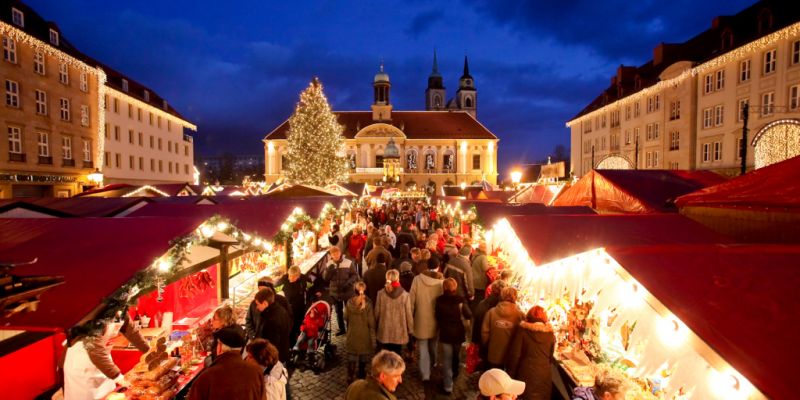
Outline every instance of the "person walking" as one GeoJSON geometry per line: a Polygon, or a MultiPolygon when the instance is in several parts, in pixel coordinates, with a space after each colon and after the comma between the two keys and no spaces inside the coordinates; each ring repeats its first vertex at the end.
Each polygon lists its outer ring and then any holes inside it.
{"type": "Polygon", "coordinates": [[[290,345],[289,334],[291,326],[291,320],[286,310],[281,306],[275,303],[275,294],[273,290],[269,288],[263,288],[256,293],[255,300],[257,308],[260,313],[258,324],[256,328],[256,338],[262,338],[267,340],[271,343],[278,349],[280,362],[286,363],[289,358],[290,345]]]}
{"type": "Polygon", "coordinates": [[[372,268],[377,261],[378,254],[384,254],[384,261],[388,267],[389,264],[390,266],[393,259],[392,255],[387,248],[388,239],[384,236],[376,235],[373,241],[373,246],[369,253],[364,257],[364,261],[366,265],[367,269],[372,268]]]}
{"type": "Polygon", "coordinates": [[[471,302],[471,306],[474,310],[477,306],[485,297],[485,290],[487,286],[488,280],[486,273],[489,269],[488,258],[486,253],[487,249],[486,242],[480,241],[475,252],[471,263],[473,283],[474,293],[474,298],[471,302]]]}
{"type": "Polygon", "coordinates": [[[251,362],[262,370],[265,390],[263,400],[287,400],[286,386],[289,378],[289,374],[287,370],[279,360],[278,350],[270,343],[263,339],[255,339],[246,345],[246,355],[245,360],[251,362]]]}
{"type": "Polygon", "coordinates": [[[288,269],[287,275],[286,273],[278,280],[277,284],[282,287],[282,290],[289,304],[291,311],[290,315],[292,322],[292,326],[289,338],[298,338],[300,331],[300,327],[302,324],[307,307],[306,305],[307,289],[307,278],[301,272],[299,266],[293,266],[288,269]]]}
{"type": "Polygon", "coordinates": [[[365,369],[369,356],[375,352],[374,339],[376,333],[374,311],[372,303],[366,294],[366,284],[360,281],[355,284],[356,295],[349,299],[346,306],[345,318],[348,329],[346,340],[347,359],[347,380],[348,384],[352,383],[356,376],[360,379],[367,378],[365,369]]]}
{"type": "Polygon", "coordinates": [[[371,372],[370,377],[356,381],[349,385],[345,394],[345,400],[396,400],[394,393],[401,382],[402,384],[402,375],[405,370],[405,364],[402,357],[391,351],[383,350],[374,356],[371,363],[371,372]]]}
{"type": "Polygon", "coordinates": [[[473,282],[473,277],[472,268],[469,261],[470,248],[467,246],[463,246],[457,255],[449,258],[443,272],[444,278],[452,278],[456,280],[458,284],[459,295],[468,300],[472,300],[474,295],[473,282]]]}
{"type": "Polygon", "coordinates": [[[473,312],[473,316],[471,338],[471,342],[479,346],[480,350],[480,358],[485,361],[486,359],[486,347],[482,345],[481,334],[482,324],[485,316],[488,311],[496,306],[500,301],[500,294],[502,289],[506,287],[506,282],[499,280],[497,280],[489,286],[490,290],[488,290],[490,293],[485,299],[481,301],[473,312]]]}
{"type": "Polygon", "coordinates": [[[523,314],[516,303],[517,295],[517,289],[510,287],[506,287],[501,292],[500,297],[501,301],[495,307],[488,311],[482,323],[481,335],[482,339],[482,345],[487,347],[487,359],[488,363],[491,368],[498,368],[502,367],[506,356],[507,350],[512,338],[516,332],[519,324],[523,319],[523,314]]]}
{"type": "Polygon", "coordinates": [[[506,369],[511,377],[526,382],[526,388],[520,399],[526,400],[549,400],[551,396],[552,385],[551,372],[551,363],[553,359],[555,340],[553,329],[549,322],[546,312],[541,306],[534,306],[526,314],[525,321],[521,322],[517,332],[508,349],[506,360],[506,369]]]}
{"type": "Polygon", "coordinates": [[[241,354],[246,342],[246,335],[241,327],[235,325],[220,329],[213,334],[216,342],[216,350],[217,356],[211,365],[202,370],[192,384],[187,397],[188,400],[206,400],[227,399],[262,400],[264,395],[264,380],[261,369],[252,363],[243,360],[241,354]]]}
{"type": "Polygon", "coordinates": [[[329,248],[330,260],[325,272],[325,278],[329,283],[329,295],[333,300],[337,316],[338,329],[337,336],[345,335],[346,331],[346,327],[344,319],[344,303],[353,296],[353,286],[358,278],[357,272],[352,261],[344,257],[341,251],[337,246],[329,248]]]}
{"type": "Polygon", "coordinates": [[[362,261],[364,249],[367,240],[365,235],[362,234],[362,230],[360,226],[356,225],[349,234],[344,238],[346,253],[356,264],[356,268],[360,276],[363,276],[363,272],[362,261]]]}
{"type": "Polygon", "coordinates": [[[466,332],[462,318],[468,320],[472,318],[470,309],[464,298],[457,294],[457,282],[452,278],[446,278],[443,283],[443,294],[435,300],[435,316],[439,331],[439,340],[442,345],[444,358],[443,362],[444,372],[444,390],[448,395],[452,393],[454,381],[459,372],[460,362],[459,358],[461,346],[465,339],[466,332]]]}
{"type": "Polygon", "coordinates": [[[414,335],[419,353],[418,363],[423,382],[429,381],[431,372],[431,352],[435,360],[436,350],[437,320],[435,316],[435,301],[442,293],[443,275],[437,271],[438,265],[414,277],[410,291],[410,299],[414,322],[414,335]]]}
{"type": "Polygon", "coordinates": [[[376,304],[378,292],[383,288],[386,282],[386,277],[387,267],[385,261],[386,259],[384,254],[380,254],[376,256],[376,261],[373,267],[367,270],[364,274],[364,281],[367,287],[367,295],[373,304],[376,304]]]}
{"type": "Polygon", "coordinates": [[[390,269],[386,274],[386,283],[383,289],[378,292],[375,311],[377,330],[377,339],[383,349],[391,350],[402,356],[402,347],[408,343],[409,337],[413,332],[413,317],[409,295],[401,286],[399,280],[399,271],[390,269]]]}

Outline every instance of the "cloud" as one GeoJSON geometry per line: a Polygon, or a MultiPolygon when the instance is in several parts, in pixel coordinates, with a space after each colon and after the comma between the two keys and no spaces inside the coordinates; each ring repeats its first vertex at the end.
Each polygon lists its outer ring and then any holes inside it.
{"type": "Polygon", "coordinates": [[[444,13],[440,10],[430,10],[417,14],[410,22],[405,30],[405,34],[413,38],[417,38],[422,34],[428,32],[433,26],[437,22],[444,18],[444,13]]]}

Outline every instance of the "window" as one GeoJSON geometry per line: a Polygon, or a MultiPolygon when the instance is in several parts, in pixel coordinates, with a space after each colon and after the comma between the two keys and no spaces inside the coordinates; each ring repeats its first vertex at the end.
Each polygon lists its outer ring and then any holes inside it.
{"type": "Polygon", "coordinates": [[[133,117],[133,108],[132,104],[128,104],[128,117],[132,119],[133,117]]]}
{"type": "Polygon", "coordinates": [[[7,130],[8,134],[9,152],[15,154],[23,154],[22,145],[21,128],[9,126],[7,130]]]}
{"type": "Polygon", "coordinates": [[[167,120],[167,129],[170,133],[172,129],[171,126],[171,121],[169,120],[167,120]]]}
{"type": "Polygon", "coordinates": [[[135,157],[132,155],[130,155],[129,158],[129,168],[132,170],[136,169],[135,168],[135,157]]]}
{"type": "Polygon", "coordinates": [[[654,99],[654,110],[656,111],[660,110],[660,95],[656,95],[654,99]]]}
{"type": "Polygon", "coordinates": [[[184,147],[184,152],[185,156],[189,156],[189,147],[190,146],[186,145],[184,147]]]}
{"type": "Polygon", "coordinates": [[[636,127],[633,132],[634,132],[634,139],[637,143],[639,139],[640,129],[640,128],[636,127]]]}
{"type": "Polygon", "coordinates": [[[151,112],[149,112],[149,124],[152,126],[154,122],[153,113],[151,112]]]}
{"type": "Polygon", "coordinates": [[[679,168],[679,162],[670,162],[669,165],[669,169],[674,170],[678,170],[679,168]]]}
{"type": "Polygon", "coordinates": [[[158,150],[162,150],[162,139],[160,138],[158,138],[158,150]]]}
{"type": "Polygon", "coordinates": [[[49,134],[45,132],[38,132],[38,157],[50,157],[49,144],[49,134]]]}
{"type": "Polygon", "coordinates": [[[7,106],[16,108],[19,107],[19,87],[18,82],[9,80],[5,80],[6,102],[7,106]]]}
{"type": "Polygon", "coordinates": [[[22,28],[24,28],[25,24],[24,23],[24,16],[23,12],[17,9],[12,7],[12,20],[13,24],[18,26],[22,28]]]}
{"type": "Polygon", "coordinates": [[[722,90],[724,89],[725,77],[725,71],[726,70],[723,69],[716,71],[716,89],[717,91],[722,90]]]}
{"type": "Polygon", "coordinates": [[[121,154],[119,153],[115,153],[115,167],[117,168],[121,168],[121,154]]]}
{"type": "Polygon", "coordinates": [[[148,90],[144,90],[143,97],[145,102],[149,102],[150,100],[150,94],[148,90]]]}
{"type": "Polygon", "coordinates": [[[375,160],[375,167],[378,168],[382,168],[384,164],[384,157],[381,155],[376,155],[375,160]]]}
{"type": "Polygon", "coordinates": [[[149,146],[151,149],[154,148],[154,137],[151,135],[150,134],[149,141],[149,146]]]}
{"type": "Polygon", "coordinates": [[[137,108],[137,117],[138,121],[142,122],[142,112],[141,108],[137,108]]]}
{"type": "Polygon", "coordinates": [[[722,105],[718,105],[714,107],[714,125],[716,126],[720,126],[723,124],[724,110],[724,106],[722,105]]]}
{"type": "Polygon", "coordinates": [[[120,141],[120,127],[118,126],[114,126],[114,138],[116,141],[120,141]]]}
{"type": "Polygon", "coordinates": [[[680,135],[679,131],[673,131],[671,132],[670,133],[670,145],[669,149],[670,151],[679,150],[680,146],[680,135]]]}
{"type": "Polygon", "coordinates": [[[750,80],[751,61],[748,59],[740,62],[739,67],[739,81],[742,82],[746,82],[750,80]]]}
{"type": "Polygon", "coordinates": [[[126,79],[122,79],[122,89],[124,92],[128,92],[129,91],[129,87],[128,80],[126,79]]]}
{"type": "Polygon", "coordinates": [[[722,160],[722,143],[718,141],[713,143],[713,152],[713,159],[714,161],[718,161],[722,160]]]}
{"type": "Polygon", "coordinates": [[[626,130],[625,133],[625,143],[626,145],[631,143],[631,134],[629,130],[626,130]]]}
{"type": "Polygon", "coordinates": [[[90,120],[89,110],[89,106],[87,105],[81,105],[81,125],[87,127],[90,125],[89,118],[90,120]]]}
{"type": "Polygon", "coordinates": [[[472,169],[481,169],[481,155],[479,154],[473,154],[472,157],[472,169]]]}
{"type": "Polygon", "coordinates": [[[648,97],[647,100],[647,113],[653,112],[654,110],[654,98],[652,97],[648,97]]]}
{"type": "Polygon", "coordinates": [[[625,110],[625,117],[626,121],[631,119],[631,107],[628,105],[625,110]]]}
{"type": "Polygon", "coordinates": [[[157,119],[157,127],[160,129],[161,128],[162,120],[161,116],[158,116],[157,119]]]}
{"type": "Polygon", "coordinates": [[[144,159],[143,157],[139,157],[138,160],[139,170],[144,170],[144,159]]]}
{"type": "Polygon", "coordinates": [[[713,80],[713,75],[708,73],[705,77],[704,82],[705,82],[704,89],[704,93],[707,94],[712,92],[714,87],[713,80]]]}
{"type": "Polygon", "coordinates": [[[741,137],[738,137],[736,141],[736,158],[737,160],[741,160],[742,152],[742,144],[743,142],[741,137]]]}
{"type": "Polygon", "coordinates": [[[605,114],[604,113],[601,117],[601,127],[603,128],[607,127],[606,126],[607,119],[605,114]]]}
{"type": "Polygon", "coordinates": [[[774,92],[767,92],[762,95],[762,103],[761,116],[767,116],[771,115],[774,111],[774,92]]]}
{"type": "Polygon", "coordinates": [[[680,102],[679,100],[675,100],[670,103],[670,120],[675,120],[680,118],[680,102]]]}
{"type": "Polygon", "coordinates": [[[789,88],[789,110],[797,110],[800,106],[800,85],[795,85],[789,88]]]}
{"type": "Polygon", "coordinates": [[[68,85],[69,83],[69,69],[67,64],[65,63],[60,63],[59,66],[59,80],[61,84],[68,85]]]}
{"type": "Polygon", "coordinates": [[[105,139],[110,139],[110,124],[106,123],[105,126],[105,131],[104,129],[105,135],[105,139]]]}
{"type": "Polygon", "coordinates": [[[8,37],[3,37],[3,52],[4,60],[16,65],[17,61],[16,42],[12,38],[8,37]]]}
{"type": "Polygon", "coordinates": [[[108,152],[104,152],[104,161],[105,167],[110,167],[110,153],[108,152]]]}
{"type": "Polygon", "coordinates": [[[80,75],[80,90],[84,92],[88,92],[88,74],[85,72],[81,72],[80,75]]]}
{"type": "Polygon", "coordinates": [[[87,163],[92,161],[91,154],[92,154],[91,149],[91,141],[87,139],[83,139],[82,141],[83,145],[83,160],[86,164],[87,163]]]}
{"type": "Polygon", "coordinates": [[[163,172],[163,160],[159,160],[158,163],[158,172],[163,172]]]}
{"type": "Polygon", "coordinates": [[[653,154],[652,165],[650,166],[654,167],[658,167],[659,165],[659,151],[654,151],[653,154]]]}
{"type": "Polygon", "coordinates": [[[116,98],[114,98],[113,101],[113,110],[115,113],[119,113],[119,100],[116,98]]]}
{"type": "Polygon", "coordinates": [[[646,140],[652,140],[653,138],[653,124],[647,124],[646,127],[646,140]]]}
{"type": "Polygon", "coordinates": [[[650,168],[652,165],[652,152],[648,151],[647,153],[646,151],[646,160],[645,164],[647,168],[650,168]]]}
{"type": "Polygon", "coordinates": [[[150,159],[150,169],[153,173],[155,170],[155,161],[154,159],[150,159]]]}
{"type": "Polygon", "coordinates": [[[45,75],[45,59],[44,54],[40,51],[37,50],[34,54],[34,72],[41,75],[45,75]]]}
{"type": "Polygon", "coordinates": [[[58,46],[59,44],[59,33],[53,29],[49,29],[49,37],[50,43],[54,45],[54,46],[58,46]]]}
{"type": "Polygon", "coordinates": [[[138,132],[138,145],[141,147],[143,147],[143,134],[142,132],[138,132]]]}
{"type": "Polygon", "coordinates": [[[173,165],[171,161],[169,162],[168,163],[168,173],[173,173],[173,165]]]}
{"type": "Polygon", "coordinates": [[[72,138],[68,136],[62,136],[62,158],[65,160],[72,160],[73,156],[72,155],[72,138]]]}
{"type": "Polygon", "coordinates": [[[737,122],[743,121],[744,117],[744,111],[745,105],[749,105],[749,99],[739,99],[738,104],[737,122]]]}
{"type": "Polygon", "coordinates": [[[189,174],[189,166],[188,164],[184,164],[184,174],[189,174]]]}
{"type": "Polygon", "coordinates": [[[134,144],[134,131],[131,129],[129,129],[129,142],[130,144],[134,144]]]}
{"type": "Polygon", "coordinates": [[[172,150],[172,141],[168,141],[168,152],[170,152],[171,154],[172,150]]]}
{"type": "Polygon", "coordinates": [[[35,90],[36,108],[36,113],[40,115],[47,115],[47,105],[46,92],[39,90],[35,90]]]}
{"type": "Polygon", "coordinates": [[[713,109],[711,108],[707,108],[703,110],[703,128],[710,128],[712,125],[712,121],[713,109]]]}
{"type": "Polygon", "coordinates": [[[638,102],[637,101],[634,105],[634,117],[638,117],[640,114],[640,107],[638,102]]]}
{"type": "Polygon", "coordinates": [[[800,40],[796,40],[798,41],[794,41],[791,45],[790,51],[790,55],[791,65],[795,65],[800,64],[800,40]]]}
{"type": "Polygon", "coordinates": [[[702,147],[702,162],[706,163],[710,161],[710,154],[711,144],[709,143],[704,143],[702,147]]]}
{"type": "Polygon", "coordinates": [[[764,53],[763,74],[769,74],[774,72],[776,68],[776,49],[772,49],[764,53]]]}
{"type": "Polygon", "coordinates": [[[61,120],[65,121],[69,121],[70,119],[70,100],[66,98],[62,98],[59,100],[60,106],[60,114],[61,120]]]}

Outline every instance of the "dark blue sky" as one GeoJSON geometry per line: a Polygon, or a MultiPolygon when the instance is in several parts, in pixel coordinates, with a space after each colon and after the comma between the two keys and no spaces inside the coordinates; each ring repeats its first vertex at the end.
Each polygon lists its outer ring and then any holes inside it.
{"type": "Polygon", "coordinates": [[[607,86],[618,64],[637,65],[649,59],[657,42],[681,42],[708,28],[715,15],[735,13],[755,2],[751,0],[687,0],[657,1],[606,0],[528,1],[521,0],[291,1],[248,0],[227,2],[200,0],[75,1],[27,0],[28,4],[49,20],[55,21],[74,46],[154,89],[199,127],[195,141],[199,154],[214,155],[227,151],[240,154],[262,154],[262,137],[290,115],[298,96],[313,76],[320,76],[334,110],[367,110],[372,100],[371,80],[383,58],[392,82],[392,101],[396,110],[424,109],[424,91],[431,66],[432,52],[436,46],[448,96],[453,96],[462,69],[464,53],[469,55],[471,72],[478,88],[479,119],[500,138],[499,168],[504,175],[511,165],[545,158],[557,144],[569,145],[569,132],[563,125],[607,86]]]}

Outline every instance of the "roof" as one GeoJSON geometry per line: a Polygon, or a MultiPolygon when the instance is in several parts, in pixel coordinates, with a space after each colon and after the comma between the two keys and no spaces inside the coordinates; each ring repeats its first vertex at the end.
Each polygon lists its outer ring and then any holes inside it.
{"type": "Polygon", "coordinates": [[[6,6],[0,12],[0,20],[13,26],[75,58],[82,61],[91,67],[101,67],[106,74],[106,85],[125,93],[143,102],[151,105],[187,122],[189,121],[169,104],[164,109],[164,99],[151,89],[108,66],[83,53],[70,43],[57,25],[53,22],[47,21],[32,8],[20,1],[14,0],[5,2],[6,6]],[[17,8],[24,13],[24,29],[12,23],[11,7],[17,8]],[[50,45],[49,30],[53,29],[59,33],[59,46],[50,45]],[[122,79],[128,80],[128,92],[122,90],[122,79]],[[149,100],[145,101],[144,94],[145,90],[149,92],[149,100]]]}
{"type": "Polygon", "coordinates": [[[690,329],[755,386],[768,398],[785,399],[796,397],[796,363],[800,353],[792,344],[800,327],[797,317],[800,313],[800,303],[797,299],[797,289],[800,285],[800,276],[797,272],[797,261],[800,257],[800,246],[762,245],[733,246],[727,245],[689,245],[682,244],[648,247],[608,248],[608,252],[614,259],[690,329]]]}
{"type": "Polygon", "coordinates": [[[590,207],[548,207],[540,203],[515,204],[507,203],[505,204],[499,203],[472,201],[462,201],[462,206],[467,209],[474,205],[478,216],[484,227],[489,228],[502,218],[513,216],[536,215],[570,215],[575,214],[579,215],[596,214],[590,207]]]}
{"type": "Polygon", "coordinates": [[[610,86],[604,90],[584,108],[570,120],[575,120],[586,114],[640,91],[659,82],[659,75],[672,64],[679,61],[691,61],[697,64],[703,63],[776,31],[800,20],[800,3],[780,0],[761,0],[733,16],[723,16],[715,18],[710,29],[704,31],[684,42],[671,44],[661,43],[654,52],[654,58],[637,67],[620,67],[610,86]],[[764,8],[772,9],[772,27],[761,32],[758,29],[758,18],[764,8]],[[732,32],[733,45],[723,48],[722,34],[728,31],[732,32]],[[655,53],[660,53],[657,58],[655,53]]]}
{"type": "Polygon", "coordinates": [[[56,213],[62,213],[62,216],[81,217],[111,217],[144,203],[148,202],[148,199],[138,197],[122,198],[74,197],[72,198],[34,198],[22,200],[21,202],[28,203],[56,213]]]}
{"type": "MultiPolygon", "coordinates": [[[[468,113],[464,111],[392,111],[392,117],[391,124],[401,130],[406,135],[407,139],[486,139],[497,140],[496,136],[468,113]]],[[[353,139],[360,130],[374,123],[379,123],[373,120],[373,115],[371,111],[341,111],[334,113],[337,117],[339,123],[344,126],[343,136],[347,139],[353,139]]],[[[265,136],[264,140],[286,139],[289,126],[288,119],[265,136]]]]}
{"type": "Polygon", "coordinates": [[[553,203],[557,206],[588,206],[602,212],[633,213],[650,213],[675,211],[672,203],[677,197],[711,185],[724,182],[725,178],[711,171],[644,170],[592,170],[570,187],[562,191],[553,203]]]}
{"type": "Polygon", "coordinates": [[[203,221],[190,218],[139,218],[69,218],[65,219],[0,219],[0,260],[20,261],[38,258],[38,263],[18,268],[13,272],[18,275],[45,275],[64,276],[65,283],[42,294],[37,312],[17,314],[3,321],[5,325],[22,326],[70,328],[91,312],[106,297],[110,295],[139,271],[149,267],[156,258],[164,254],[170,245],[170,241],[193,231],[203,221]]]}
{"type": "Polygon", "coordinates": [[[339,183],[338,185],[355,194],[360,197],[368,194],[367,187],[367,183],[361,183],[349,182],[347,183],[339,183]]]}
{"type": "Polygon", "coordinates": [[[540,203],[546,205],[551,205],[554,199],[564,190],[566,186],[563,182],[559,184],[535,184],[527,186],[517,192],[511,197],[510,196],[509,201],[522,204],[527,203],[540,203]]]}
{"type": "Polygon", "coordinates": [[[39,217],[52,217],[56,218],[73,217],[74,215],[35,204],[29,202],[25,200],[10,200],[0,200],[0,218],[13,218],[22,215],[26,218],[39,217]],[[29,211],[20,213],[19,210],[24,210],[29,211]]]}
{"type": "Polygon", "coordinates": [[[800,211],[800,182],[797,178],[797,172],[800,168],[800,157],[795,157],[790,159],[758,169],[720,184],[702,189],[679,197],[675,203],[680,207],[714,207],[781,210],[800,211]]]}
{"type": "Polygon", "coordinates": [[[95,197],[114,198],[132,195],[134,191],[139,195],[135,197],[166,197],[162,191],[150,185],[136,186],[128,184],[112,184],[89,190],[75,195],[74,197],[95,197]]]}
{"type": "Polygon", "coordinates": [[[533,262],[538,265],[544,264],[600,247],[619,246],[619,247],[670,244],[731,243],[730,239],[711,230],[698,223],[677,214],[651,214],[647,215],[528,215],[508,217],[509,222],[533,262]]]}

